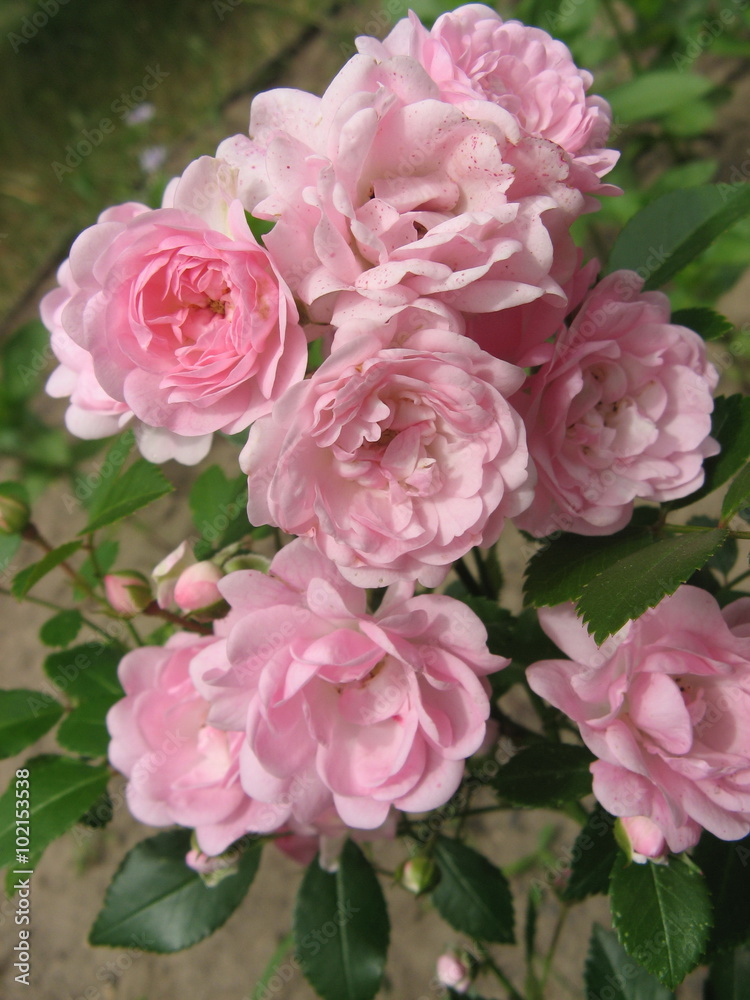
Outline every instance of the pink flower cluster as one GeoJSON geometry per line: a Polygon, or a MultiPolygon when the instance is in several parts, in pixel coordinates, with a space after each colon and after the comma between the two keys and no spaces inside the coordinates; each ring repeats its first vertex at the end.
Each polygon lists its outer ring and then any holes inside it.
{"type": "MultiPolygon", "coordinates": [[[[169,183],[160,208],[130,203],[108,209],[75,242],[41,308],[60,365],[47,382],[50,395],[69,398],[66,425],[84,439],[108,436],[129,423],[146,458],[196,464],[208,453],[214,434],[250,431],[239,461],[249,486],[248,519],[299,536],[276,556],[268,576],[258,569],[228,573],[209,562],[187,567],[178,551],[156,568],[156,601],[208,619],[229,611],[204,641],[178,635],[163,649],[136,649],[122,663],[126,697],[111,712],[112,762],[128,775],[131,808],[145,822],[194,825],[202,851],[215,854],[242,833],[287,829],[292,837],[341,825],[374,830],[389,822],[392,809],[425,810],[444,804],[460,782],[464,760],[482,744],[489,707],[485,676],[507,662],[487,652],[485,630],[464,604],[442,595],[414,596],[415,582],[434,589],[473,546],[494,546],[508,517],[536,536],[562,529],[588,534],[615,532],[629,520],[635,498],[666,500],[687,495],[703,482],[703,459],[717,450],[709,434],[716,374],[696,333],[671,323],[667,302],[630,272],[614,273],[592,288],[599,264],[584,261],[571,236],[572,223],[618,189],[602,181],[618,157],[606,144],[612,118],[606,101],[587,93],[593,80],[549,34],[472,3],[440,18],[429,32],[412,13],[382,41],[366,37],[321,97],[297,90],[273,89],[253,99],[248,134],[229,138],[169,183]],[[151,767],[170,730],[180,735],[167,766],[151,767]],[[376,613],[367,612],[365,588],[389,587],[376,613]]],[[[134,583],[111,578],[110,590],[129,609],[134,583]]]]}
{"type": "Polygon", "coordinates": [[[648,614],[628,624],[599,649],[570,604],[539,611],[543,629],[572,660],[542,660],[528,669],[530,687],[577,722],[584,741],[599,759],[592,766],[595,796],[611,814],[622,818],[636,854],[651,858],[696,845],[703,827],[725,841],[742,838],[750,832],[750,598],[740,598],[722,610],[708,592],[685,584],[648,614]]]}

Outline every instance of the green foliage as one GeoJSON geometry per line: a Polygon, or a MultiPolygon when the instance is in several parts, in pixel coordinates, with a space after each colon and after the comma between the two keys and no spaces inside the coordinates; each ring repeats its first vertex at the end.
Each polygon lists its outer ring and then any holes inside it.
{"type": "Polygon", "coordinates": [[[674,994],[645,970],[634,967],[632,960],[618,942],[615,934],[604,929],[598,924],[593,925],[585,971],[585,982],[589,997],[598,997],[606,995],[613,1000],[674,1000],[674,994]]]}
{"type": "Polygon", "coordinates": [[[571,863],[571,872],[562,897],[567,901],[579,901],[593,894],[606,894],[609,889],[609,880],[613,865],[619,853],[619,849],[614,836],[614,819],[598,803],[587,819],[573,845],[571,863]]]}
{"type": "Polygon", "coordinates": [[[648,862],[644,864],[628,863],[622,855],[615,864],[611,877],[610,890],[613,923],[624,950],[669,989],[674,989],[700,961],[707,943],[712,923],[712,908],[706,883],[697,870],[678,858],[670,857],[667,865],[648,862]]]}
{"type": "Polygon", "coordinates": [[[709,341],[727,337],[733,331],[733,324],[724,316],[712,309],[704,307],[683,309],[672,313],[671,322],[675,324],[684,326],[697,332],[704,340],[709,341]]]}
{"type": "Polygon", "coordinates": [[[189,830],[172,830],[144,840],[127,854],[108,888],[103,906],[88,937],[91,944],[130,948],[135,947],[145,951],[167,953],[182,950],[202,940],[223,925],[243,900],[257,872],[263,843],[259,840],[250,844],[239,857],[236,871],[209,888],[197,872],[186,865],[185,857],[191,845],[189,830]]]}
{"type": "Polygon", "coordinates": [[[158,468],[144,459],[138,459],[130,467],[109,483],[105,489],[97,495],[89,510],[89,520],[87,525],[80,533],[90,533],[118,521],[173,491],[174,487],[158,468]]]}
{"type": "Polygon", "coordinates": [[[501,871],[483,855],[457,840],[439,836],[435,845],[435,859],[440,870],[440,879],[432,894],[432,899],[439,913],[455,930],[482,940],[501,943],[514,943],[514,915],[512,898],[507,880],[501,871]]]}
{"type": "Polygon", "coordinates": [[[78,541],[73,541],[64,544],[49,552],[41,559],[20,571],[15,575],[11,586],[11,592],[19,600],[24,598],[35,585],[49,573],[67,560],[81,548],[82,542],[78,541]]]}
{"type": "Polygon", "coordinates": [[[0,758],[6,758],[20,753],[52,728],[63,714],[63,707],[54,698],[40,703],[40,692],[24,689],[0,690],[0,758]]]}
{"type": "Polygon", "coordinates": [[[693,107],[695,102],[709,92],[714,86],[709,78],[690,73],[682,73],[676,70],[657,70],[644,73],[607,92],[607,99],[611,105],[614,118],[628,124],[659,118],[687,104],[693,107]]]}
{"type": "Polygon", "coordinates": [[[750,212],[750,185],[744,184],[733,188],[717,185],[671,192],[658,198],[643,209],[627,224],[618,238],[611,253],[608,268],[610,272],[626,268],[647,274],[644,289],[657,288],[664,284],[709,246],[714,239],[750,212]]]}
{"type": "Polygon", "coordinates": [[[324,1000],[372,1000],[381,985],[390,935],[390,925],[385,900],[376,874],[358,846],[348,839],[343,847],[336,872],[323,871],[316,857],[307,869],[298,893],[294,916],[294,935],[296,954],[304,975],[324,1000]]]}
{"type": "Polygon", "coordinates": [[[591,776],[589,768],[594,758],[586,748],[567,744],[537,743],[519,751],[497,772],[492,785],[502,798],[516,806],[527,807],[547,807],[556,808],[591,793],[591,776]]]}
{"type": "Polygon", "coordinates": [[[709,974],[704,990],[704,1000],[746,1000],[748,985],[750,981],[750,948],[743,947],[718,955],[711,964],[709,974]]]}
{"type": "Polygon", "coordinates": [[[750,856],[750,836],[740,841],[723,841],[704,831],[697,847],[693,853],[693,859],[704,874],[713,905],[714,923],[708,945],[709,954],[730,949],[750,941],[750,856]]]}
{"type": "MultiPolygon", "coordinates": [[[[72,827],[105,790],[110,772],[106,765],[93,766],[79,760],[55,755],[44,755],[29,760],[23,765],[29,772],[30,826],[33,832],[32,849],[37,856],[55,839],[72,827]]],[[[14,777],[0,800],[0,869],[15,859],[16,811],[16,786],[14,777]]]]}
{"type": "Polygon", "coordinates": [[[676,509],[692,504],[713,492],[738,473],[743,466],[750,460],[750,397],[738,394],[727,397],[720,396],[715,399],[712,417],[712,435],[719,443],[721,447],[719,454],[704,461],[705,481],[701,488],[686,498],[670,502],[670,508],[676,509]]]}
{"type": "Polygon", "coordinates": [[[231,478],[218,466],[210,466],[195,480],[189,495],[189,505],[193,521],[201,536],[194,549],[196,558],[203,559],[215,551],[245,536],[250,531],[245,510],[247,503],[247,477],[242,474],[231,478]]]}
{"type": "Polygon", "coordinates": [[[53,647],[65,647],[75,640],[83,624],[83,617],[77,609],[61,610],[47,621],[41,628],[39,634],[40,639],[45,645],[53,647]]]}

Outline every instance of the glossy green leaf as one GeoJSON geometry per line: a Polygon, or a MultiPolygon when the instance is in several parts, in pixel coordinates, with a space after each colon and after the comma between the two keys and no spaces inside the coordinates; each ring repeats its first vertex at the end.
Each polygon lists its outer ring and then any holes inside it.
{"type": "Polygon", "coordinates": [[[671,317],[671,322],[676,325],[684,326],[697,332],[704,340],[709,341],[729,336],[734,331],[734,325],[724,316],[712,309],[705,307],[696,307],[675,311],[671,317]]]}
{"type": "Polygon", "coordinates": [[[644,73],[611,90],[606,94],[615,118],[629,124],[658,118],[689,102],[693,102],[707,93],[714,85],[710,79],[691,73],[685,73],[674,70],[657,70],[644,73]]]}
{"type": "Polygon", "coordinates": [[[740,470],[732,482],[723,500],[721,514],[723,522],[728,522],[741,510],[750,505],[750,462],[740,470]]]}
{"type": "Polygon", "coordinates": [[[740,841],[723,841],[704,830],[700,841],[693,854],[693,859],[703,873],[707,883],[714,909],[714,923],[708,948],[710,952],[724,951],[750,941],[750,836],[740,841]]]}
{"type": "Polygon", "coordinates": [[[381,985],[389,940],[390,928],[385,899],[377,876],[358,846],[348,839],[340,856],[337,871],[331,872],[323,871],[316,858],[307,869],[298,893],[294,916],[294,935],[297,957],[304,974],[323,1000],[372,1000],[381,985]]]}
{"type": "Polygon", "coordinates": [[[615,862],[610,885],[610,897],[613,923],[620,941],[626,952],[668,988],[673,989],[699,964],[709,937],[712,921],[712,908],[706,883],[700,873],[679,858],[670,857],[668,864],[628,863],[623,855],[615,862]]]}
{"type": "Polygon", "coordinates": [[[260,839],[251,843],[239,858],[236,871],[209,888],[197,873],[186,865],[185,857],[191,845],[191,831],[179,829],[159,834],[139,843],[126,856],[108,888],[104,904],[89,935],[90,944],[139,949],[152,952],[167,953],[182,950],[202,940],[223,925],[243,900],[257,872],[262,846],[260,839]]]}
{"type": "Polygon", "coordinates": [[[693,494],[680,500],[670,502],[670,507],[676,509],[692,504],[713,492],[737,474],[750,459],[750,396],[735,394],[728,397],[718,396],[714,401],[714,410],[712,416],[712,436],[722,445],[719,454],[704,461],[705,481],[703,486],[693,494]]]}
{"type": "Polygon", "coordinates": [[[652,201],[628,222],[620,234],[611,253],[608,268],[609,273],[625,267],[646,276],[645,289],[658,288],[669,280],[703,251],[722,233],[750,212],[750,183],[730,188],[726,185],[711,185],[670,192],[652,201]]]}
{"type": "Polygon", "coordinates": [[[75,640],[83,624],[83,617],[76,608],[59,612],[42,625],[39,634],[41,640],[45,645],[53,647],[65,647],[75,640]]]}
{"type": "MultiPolygon", "coordinates": [[[[72,827],[105,790],[109,777],[109,769],[106,765],[92,766],[78,760],[54,755],[44,755],[32,759],[21,765],[30,771],[28,780],[31,806],[31,851],[39,855],[47,845],[72,827]]],[[[15,823],[16,781],[15,776],[0,800],[0,867],[4,867],[15,859],[15,823]]]]}
{"type": "Polygon", "coordinates": [[[48,553],[40,560],[18,572],[15,576],[11,585],[11,591],[16,598],[23,599],[34,586],[49,573],[80,549],[82,542],[74,541],[62,545],[48,553]]]}
{"type": "Polygon", "coordinates": [[[674,994],[643,968],[638,968],[619,943],[614,933],[594,923],[585,968],[585,984],[588,997],[598,997],[607,996],[609,1000],[674,1000],[674,994]]]}
{"type": "Polygon", "coordinates": [[[589,768],[595,757],[586,748],[568,744],[537,743],[522,749],[500,768],[493,779],[493,786],[503,799],[515,805],[525,807],[548,807],[555,808],[591,793],[592,780],[589,768]]]}
{"type": "Polygon", "coordinates": [[[438,836],[434,856],[442,875],[431,896],[439,913],[455,930],[481,940],[500,943],[514,943],[514,915],[512,898],[507,880],[499,868],[483,855],[457,840],[438,836]]]}
{"type": "Polygon", "coordinates": [[[97,501],[90,511],[89,523],[79,534],[92,532],[130,515],[174,490],[174,487],[159,469],[144,459],[138,459],[123,473],[112,481],[104,493],[97,497],[97,501]]]}
{"type": "Polygon", "coordinates": [[[55,699],[40,701],[40,692],[24,689],[0,690],[0,758],[7,758],[19,753],[33,743],[52,728],[63,714],[63,707],[55,699]]]}
{"type": "Polygon", "coordinates": [[[563,899],[570,901],[579,901],[591,895],[608,893],[610,875],[619,851],[614,835],[614,819],[598,803],[582,828],[573,846],[570,866],[571,870],[568,882],[563,893],[563,899]]]}
{"type": "Polygon", "coordinates": [[[192,486],[189,496],[189,504],[193,521],[201,536],[196,548],[196,558],[204,558],[211,552],[244,536],[250,530],[246,516],[247,494],[247,476],[241,475],[230,479],[219,466],[211,466],[200,475],[192,486]]]}
{"type": "Polygon", "coordinates": [[[715,528],[675,535],[660,539],[649,546],[620,559],[599,574],[585,590],[578,603],[578,610],[597,643],[601,643],[610,635],[616,632],[628,621],[639,617],[648,609],[655,606],[667,595],[671,594],[695,572],[703,566],[727,539],[729,533],[724,529],[715,528]]]}

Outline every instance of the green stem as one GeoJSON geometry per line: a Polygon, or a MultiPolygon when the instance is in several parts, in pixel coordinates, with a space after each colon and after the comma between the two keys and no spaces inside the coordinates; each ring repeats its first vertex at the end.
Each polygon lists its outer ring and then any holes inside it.
{"type": "Polygon", "coordinates": [[[481,591],[477,583],[461,557],[454,562],[453,567],[457,575],[468,591],[473,596],[481,596],[481,591]]]}
{"type": "Polygon", "coordinates": [[[524,1000],[524,998],[518,991],[491,955],[485,946],[480,942],[476,942],[478,948],[481,954],[483,963],[496,977],[506,990],[508,994],[509,1000],[524,1000]]]}
{"type": "Polygon", "coordinates": [[[731,589],[737,584],[750,576],[750,570],[747,570],[731,580],[728,580],[725,585],[726,589],[731,589]]]}
{"type": "Polygon", "coordinates": [[[472,553],[481,585],[488,599],[496,601],[498,594],[494,589],[493,584],[484,561],[478,548],[474,547],[472,553]]]}
{"type": "MultiPolygon", "coordinates": [[[[29,595],[25,595],[22,600],[59,612],[71,610],[62,606],[44,599],[29,595]]],[[[108,639],[110,638],[109,634],[95,623],[82,615],[83,623],[94,631],[108,639]]],[[[0,595],[9,596],[13,596],[11,592],[5,588],[0,587],[0,595]]]]}
{"type": "Polygon", "coordinates": [[[570,904],[563,904],[553,931],[551,942],[544,961],[540,985],[541,991],[543,995],[552,967],[552,964],[567,917],[570,910],[570,904]]]}
{"type": "Polygon", "coordinates": [[[614,30],[616,37],[628,59],[634,76],[640,76],[642,70],[632,43],[632,39],[624,29],[619,19],[614,3],[610,0],[602,0],[602,4],[604,11],[614,30]]]}
{"type": "Polygon", "coordinates": [[[293,946],[293,932],[288,932],[282,939],[273,953],[268,963],[256,985],[251,996],[251,1000],[259,1000],[263,996],[267,989],[268,984],[275,974],[282,961],[293,946]]]}

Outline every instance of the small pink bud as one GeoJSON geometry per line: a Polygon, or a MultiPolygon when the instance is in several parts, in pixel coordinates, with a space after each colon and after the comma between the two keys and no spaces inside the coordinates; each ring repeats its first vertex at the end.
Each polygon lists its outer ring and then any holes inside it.
{"type": "Polygon", "coordinates": [[[650,859],[657,862],[665,860],[668,850],[664,835],[659,827],[647,816],[620,817],[615,824],[615,834],[617,841],[631,860],[638,863],[645,863],[650,859]]]}
{"type": "Polygon", "coordinates": [[[16,534],[22,532],[28,523],[30,515],[28,504],[22,499],[21,491],[16,489],[14,483],[0,485],[0,534],[16,534]]]}
{"type": "Polygon", "coordinates": [[[173,602],[175,582],[181,573],[188,565],[190,561],[190,555],[186,552],[187,542],[183,541],[180,545],[164,558],[153,570],[151,575],[156,585],[156,599],[160,608],[165,609],[173,602]]]}
{"type": "Polygon", "coordinates": [[[436,964],[436,971],[437,977],[441,984],[459,993],[465,993],[471,983],[471,973],[470,964],[465,955],[452,952],[446,952],[439,957],[436,964]]]}
{"type": "Polygon", "coordinates": [[[224,575],[221,570],[213,562],[203,561],[190,566],[181,573],[175,584],[173,599],[180,609],[185,612],[193,612],[210,608],[223,600],[217,585],[224,575]]]}
{"type": "Polygon", "coordinates": [[[152,593],[149,583],[143,575],[137,571],[127,570],[105,575],[104,580],[105,591],[108,602],[114,611],[121,615],[131,617],[137,614],[149,605],[152,600],[152,593]]]}
{"type": "Polygon", "coordinates": [[[225,878],[236,873],[238,856],[230,853],[217,856],[208,856],[195,847],[186,854],[185,861],[188,866],[198,873],[205,884],[210,887],[217,885],[225,878]]]}

